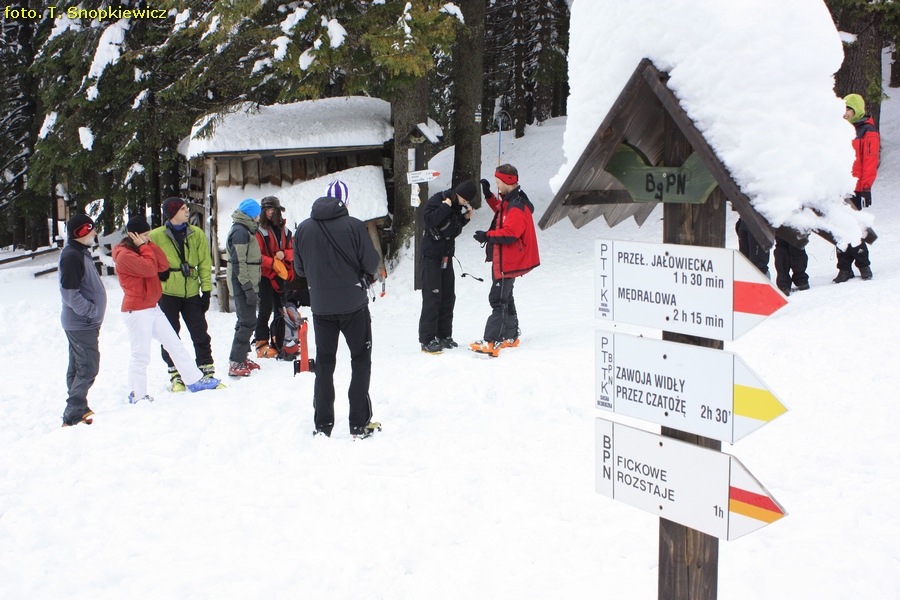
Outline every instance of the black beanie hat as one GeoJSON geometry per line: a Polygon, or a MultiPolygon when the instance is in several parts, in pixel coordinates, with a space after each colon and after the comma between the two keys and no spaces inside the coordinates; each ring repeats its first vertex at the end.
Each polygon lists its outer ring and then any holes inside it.
{"type": "Polygon", "coordinates": [[[89,216],[82,214],[77,214],[69,219],[66,225],[67,234],[70,239],[79,239],[89,234],[95,227],[95,223],[89,216]]]}
{"type": "Polygon", "coordinates": [[[163,202],[162,209],[163,216],[168,220],[175,216],[182,206],[186,204],[184,200],[178,197],[169,197],[163,202]]]}
{"type": "Polygon", "coordinates": [[[146,219],[143,215],[136,215],[127,222],[126,231],[139,234],[147,232],[152,229],[146,219]]]}
{"type": "Polygon", "coordinates": [[[467,202],[471,202],[475,198],[476,192],[476,185],[470,180],[466,180],[455,187],[454,193],[464,198],[467,202]]]}

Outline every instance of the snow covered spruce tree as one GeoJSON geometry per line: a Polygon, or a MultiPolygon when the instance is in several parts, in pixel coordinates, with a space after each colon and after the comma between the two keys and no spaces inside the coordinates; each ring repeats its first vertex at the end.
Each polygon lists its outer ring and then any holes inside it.
{"type": "MultiPolygon", "coordinates": [[[[61,19],[41,47],[35,67],[45,119],[33,164],[32,187],[41,193],[49,193],[60,184],[81,205],[103,198],[101,220],[107,230],[121,223],[126,208],[130,215],[152,206],[157,224],[163,198],[178,193],[185,165],[176,148],[199,116],[254,98],[256,78],[250,77],[250,66],[241,61],[254,42],[241,34],[244,30],[236,25],[229,35],[214,36],[218,25],[210,16],[216,2],[162,3],[153,7],[159,17],[125,18],[118,12],[103,20],[95,18],[105,2],[82,2],[78,8],[81,18],[61,19]],[[177,11],[175,4],[191,5],[177,11]]],[[[117,4],[118,9],[148,10],[145,1],[117,4]]]]}
{"type": "Polygon", "coordinates": [[[19,1],[8,3],[7,12],[17,17],[3,20],[0,26],[0,64],[4,65],[0,73],[0,213],[3,225],[0,229],[0,245],[13,245],[34,249],[50,242],[47,220],[54,205],[52,195],[40,194],[28,187],[29,167],[40,124],[38,117],[37,83],[30,71],[36,52],[36,38],[46,35],[52,24],[40,2],[19,1]]]}
{"type": "MultiPolygon", "coordinates": [[[[499,107],[507,111],[511,118],[516,137],[523,137],[526,124],[543,121],[550,117],[565,114],[565,100],[568,93],[566,60],[568,41],[569,8],[566,0],[497,0],[488,5],[486,18],[484,107],[493,107],[499,98],[499,107]]],[[[496,124],[491,121],[485,124],[492,127],[496,124]]]]}

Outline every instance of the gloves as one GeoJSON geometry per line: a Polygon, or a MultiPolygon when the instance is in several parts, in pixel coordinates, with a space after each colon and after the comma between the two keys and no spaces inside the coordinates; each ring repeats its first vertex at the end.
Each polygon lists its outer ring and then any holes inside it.
{"type": "Polygon", "coordinates": [[[480,182],[482,188],[483,196],[486,199],[492,197],[493,193],[492,195],[490,188],[490,183],[485,179],[481,179],[480,182]]]}
{"type": "Polygon", "coordinates": [[[247,302],[251,306],[256,307],[258,303],[258,294],[253,289],[252,284],[248,282],[242,286],[247,302]]]}
{"type": "Polygon", "coordinates": [[[482,244],[484,244],[487,240],[487,235],[485,231],[477,230],[473,236],[473,237],[476,241],[482,244]]]}
{"type": "Polygon", "coordinates": [[[871,206],[872,202],[871,192],[859,191],[861,192],[856,192],[856,198],[859,203],[860,208],[866,208],[871,206]]]}
{"type": "Polygon", "coordinates": [[[208,311],[210,305],[211,293],[210,291],[203,291],[200,296],[201,304],[204,313],[208,311]]]}
{"type": "Polygon", "coordinates": [[[168,280],[169,276],[169,272],[167,269],[166,271],[162,271],[158,272],[158,277],[161,282],[165,282],[168,280]]]}

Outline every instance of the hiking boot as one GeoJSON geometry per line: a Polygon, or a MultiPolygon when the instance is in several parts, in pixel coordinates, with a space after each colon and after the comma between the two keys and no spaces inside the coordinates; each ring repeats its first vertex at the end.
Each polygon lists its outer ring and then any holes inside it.
{"type": "Polygon", "coordinates": [[[251,374],[251,370],[249,366],[244,362],[230,362],[229,365],[228,375],[232,377],[246,377],[251,374]]]}
{"type": "Polygon", "coordinates": [[[471,343],[469,347],[472,351],[497,357],[501,348],[501,344],[498,342],[483,340],[471,343]]]}
{"type": "Polygon", "coordinates": [[[64,413],[62,427],[72,426],[76,425],[80,423],[84,423],[89,425],[92,424],[92,417],[95,413],[88,407],[85,412],[81,415],[76,418],[75,417],[67,416],[64,413]]]}
{"type": "Polygon", "coordinates": [[[214,364],[210,363],[211,364],[198,365],[198,367],[204,376],[215,376],[215,368],[214,364]]]}
{"type": "Polygon", "coordinates": [[[333,424],[328,424],[321,426],[317,426],[313,434],[314,436],[321,437],[330,437],[333,428],[333,424]]]}
{"type": "Polygon", "coordinates": [[[500,344],[500,349],[507,348],[513,348],[518,346],[520,341],[518,337],[514,339],[507,339],[503,340],[500,344]]]}
{"type": "Polygon", "coordinates": [[[453,340],[452,337],[446,337],[439,340],[444,349],[452,349],[458,347],[458,343],[453,340]]]}
{"type": "Polygon", "coordinates": [[[275,348],[271,347],[268,342],[264,341],[258,341],[255,345],[256,350],[256,354],[258,358],[273,358],[277,356],[278,352],[275,348]]]}
{"type": "Polygon", "coordinates": [[[148,395],[146,395],[140,398],[136,398],[133,391],[129,393],[127,400],[129,404],[135,404],[141,401],[153,402],[155,399],[148,395]]]}
{"type": "Polygon", "coordinates": [[[798,291],[802,291],[809,290],[810,286],[808,282],[804,282],[796,285],[796,290],[798,291]]]}
{"type": "Polygon", "coordinates": [[[421,348],[422,352],[432,354],[441,354],[444,348],[441,342],[438,338],[435,338],[426,344],[421,344],[421,348]]]}
{"type": "Polygon", "coordinates": [[[243,362],[251,371],[255,370],[259,370],[261,369],[260,365],[246,358],[243,362]]]}
{"type": "Polygon", "coordinates": [[[172,392],[182,392],[186,391],[185,385],[176,367],[168,367],[168,372],[170,377],[170,381],[172,385],[172,392]]]}
{"type": "Polygon", "coordinates": [[[209,376],[205,376],[196,382],[188,385],[187,388],[190,392],[194,393],[205,390],[217,389],[221,382],[216,378],[209,376]]]}
{"type": "Polygon", "coordinates": [[[854,273],[848,269],[841,269],[838,274],[833,280],[834,283],[842,283],[847,281],[855,277],[854,273]]]}
{"type": "Polygon", "coordinates": [[[867,266],[865,267],[860,267],[859,269],[862,280],[870,280],[873,278],[873,274],[871,268],[867,266]]]}
{"type": "Polygon", "coordinates": [[[377,422],[370,422],[361,427],[351,427],[350,430],[351,436],[355,439],[364,439],[371,436],[376,432],[381,430],[381,423],[377,422]]]}
{"type": "Polygon", "coordinates": [[[790,296],[791,290],[791,288],[789,287],[781,288],[780,286],[779,289],[785,296],[790,296]]]}

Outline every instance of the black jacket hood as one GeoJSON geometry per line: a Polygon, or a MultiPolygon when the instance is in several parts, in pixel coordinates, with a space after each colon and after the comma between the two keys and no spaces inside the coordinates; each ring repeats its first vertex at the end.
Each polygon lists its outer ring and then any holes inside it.
{"type": "Polygon", "coordinates": [[[329,197],[320,197],[313,204],[310,214],[311,218],[322,221],[325,220],[330,220],[344,216],[349,216],[349,213],[345,205],[335,198],[329,197]]]}

